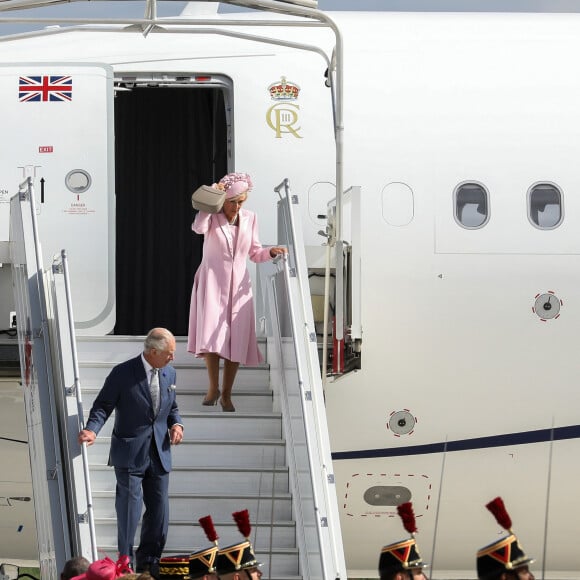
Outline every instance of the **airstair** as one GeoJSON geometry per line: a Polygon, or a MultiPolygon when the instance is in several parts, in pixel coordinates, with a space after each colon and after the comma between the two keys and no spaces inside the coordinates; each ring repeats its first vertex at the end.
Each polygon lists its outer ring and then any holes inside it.
{"type": "MultiPolygon", "coordinates": [[[[296,525],[294,521],[281,413],[273,410],[273,394],[269,382],[269,367],[241,367],[236,381],[234,393],[236,413],[223,413],[220,407],[202,407],[201,402],[206,391],[207,375],[203,362],[186,352],[185,338],[178,338],[174,366],[177,371],[177,399],[185,429],[183,443],[172,450],[174,467],[170,477],[170,523],[165,555],[187,554],[207,546],[208,542],[197,520],[208,514],[212,516],[222,547],[242,541],[231,514],[242,509],[249,509],[252,523],[252,542],[258,559],[263,562],[265,576],[273,579],[292,580],[301,577],[296,540],[296,525]]],[[[113,422],[111,417],[88,452],[98,550],[111,555],[116,554],[117,533],[114,502],[115,494],[115,479],[113,470],[107,464],[113,422]]],[[[112,366],[142,352],[143,337],[114,337],[95,340],[85,338],[77,340],[82,380],[85,416],[112,366]]]]}
{"type": "MultiPolygon", "coordinates": [[[[337,503],[307,275],[301,275],[306,265],[300,225],[293,216],[297,196],[291,196],[286,182],[285,195],[279,203],[279,242],[289,246],[289,257],[259,265],[258,292],[263,301],[261,346],[268,364],[240,370],[234,390],[236,414],[200,406],[207,385],[204,365],[186,352],[185,339],[179,337],[176,358],[178,402],[185,427],[185,441],[173,450],[174,468],[170,478],[170,524],[165,555],[186,554],[208,545],[197,519],[211,514],[223,547],[242,540],[231,515],[234,511],[249,509],[253,529],[250,537],[266,578],[278,580],[346,578],[337,503]]],[[[48,269],[44,269],[37,228],[33,181],[29,176],[11,202],[11,236],[17,310],[19,347],[29,436],[42,580],[55,580],[66,559],[79,553],[90,559],[116,555],[115,480],[113,469],[107,466],[112,418],[108,422],[91,448],[79,447],[75,439],[111,366],[141,352],[143,337],[104,336],[75,338],[66,251],[48,269]]]]}

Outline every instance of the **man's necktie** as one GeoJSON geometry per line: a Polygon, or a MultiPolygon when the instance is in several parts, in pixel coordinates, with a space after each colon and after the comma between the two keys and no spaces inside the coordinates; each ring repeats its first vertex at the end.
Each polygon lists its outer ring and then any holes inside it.
{"type": "Polygon", "coordinates": [[[160,387],[159,382],[159,369],[153,367],[152,371],[152,375],[150,385],[150,390],[154,414],[157,415],[159,408],[160,387]]]}

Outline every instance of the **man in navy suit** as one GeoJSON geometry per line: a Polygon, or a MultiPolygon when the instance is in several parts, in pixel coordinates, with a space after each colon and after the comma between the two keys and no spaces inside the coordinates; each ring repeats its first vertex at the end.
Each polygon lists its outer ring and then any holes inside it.
{"type": "Polygon", "coordinates": [[[143,506],[145,506],[141,529],[140,544],[135,553],[135,563],[137,572],[148,571],[157,577],[159,562],[166,541],[168,526],[168,483],[171,466],[171,445],[177,445],[182,441],[183,431],[175,394],[176,371],[169,363],[174,359],[175,339],[168,329],[156,328],[150,331],[145,339],[143,353],[114,367],[108,376],[92,407],[85,428],[79,434],[79,443],[93,444],[97,435],[114,409],[115,423],[111,438],[109,464],[114,466],[117,483],[115,504],[117,516],[119,556],[126,555],[133,561],[133,542],[143,506]]]}

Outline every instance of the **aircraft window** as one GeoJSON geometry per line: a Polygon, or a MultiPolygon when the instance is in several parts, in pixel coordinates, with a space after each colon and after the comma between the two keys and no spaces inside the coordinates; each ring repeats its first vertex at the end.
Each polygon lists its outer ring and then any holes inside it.
{"type": "Polygon", "coordinates": [[[540,183],[532,186],[528,193],[528,205],[529,219],[535,227],[542,229],[553,229],[559,226],[563,219],[562,196],[561,192],[557,186],[549,183],[540,183]]]}
{"type": "Polygon", "coordinates": [[[489,198],[487,190],[481,185],[473,182],[459,184],[454,193],[454,206],[455,218],[458,223],[465,228],[474,229],[483,227],[489,220],[489,198]]]}
{"type": "Polygon", "coordinates": [[[76,169],[71,171],[66,175],[65,180],[66,187],[73,193],[83,193],[89,189],[91,185],[92,180],[90,174],[86,171],[82,169],[76,169]]]}
{"type": "Polygon", "coordinates": [[[412,221],[414,214],[414,199],[413,192],[409,186],[404,183],[396,182],[387,184],[383,189],[382,194],[382,206],[383,218],[389,225],[396,226],[403,226],[407,225],[412,221]]]}

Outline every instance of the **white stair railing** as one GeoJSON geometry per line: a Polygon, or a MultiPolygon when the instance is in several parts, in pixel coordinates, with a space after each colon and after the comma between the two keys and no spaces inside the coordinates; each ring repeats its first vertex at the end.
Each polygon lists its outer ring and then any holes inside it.
{"type": "Polygon", "coordinates": [[[287,451],[302,577],[312,579],[347,579],[341,535],[335,481],[333,472],[315,330],[310,299],[305,253],[300,223],[294,215],[294,207],[298,202],[297,196],[292,196],[286,179],[276,190],[284,189],[284,195],[279,203],[279,243],[288,246],[288,257],[280,258],[271,263],[261,264],[259,270],[264,295],[267,301],[268,325],[268,353],[275,399],[282,412],[284,433],[287,443],[287,451]]]}
{"type": "Polygon", "coordinates": [[[79,404],[71,399],[78,392],[75,371],[77,364],[73,357],[74,333],[72,326],[72,312],[62,290],[64,282],[55,281],[55,271],[44,270],[36,212],[32,177],[29,176],[20,186],[18,195],[11,198],[10,243],[18,326],[18,336],[25,409],[27,420],[41,577],[45,580],[57,580],[66,561],[72,556],[81,554],[92,560],[96,558],[96,543],[90,508],[90,491],[85,455],[80,453],[76,438],[80,425],[79,404]]]}

